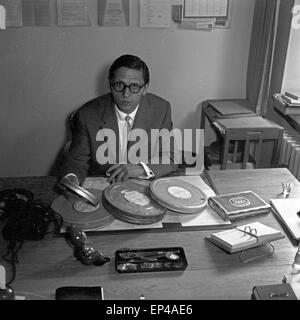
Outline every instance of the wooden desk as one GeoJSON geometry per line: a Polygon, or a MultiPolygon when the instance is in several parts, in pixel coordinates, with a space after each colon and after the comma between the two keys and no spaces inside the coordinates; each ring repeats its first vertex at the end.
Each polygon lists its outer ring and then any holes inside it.
{"type": "MultiPolygon", "coordinates": [[[[16,265],[17,271],[15,281],[11,284],[18,295],[25,295],[29,299],[53,299],[56,288],[61,286],[80,285],[103,285],[106,300],[127,299],[131,300],[138,299],[143,293],[147,300],[154,299],[184,300],[201,299],[250,299],[252,289],[254,285],[281,283],[283,275],[289,272],[296,250],[288,238],[274,242],[275,252],[273,256],[246,263],[241,263],[237,254],[228,254],[204,239],[212,231],[150,232],[141,231],[105,233],[90,236],[95,248],[101,250],[105,256],[109,256],[111,261],[102,266],[87,266],[83,265],[73,257],[73,252],[63,237],[54,239],[51,235],[40,241],[26,241],[18,255],[20,262],[16,265]],[[114,262],[114,251],[122,247],[136,248],[157,247],[163,246],[182,246],[185,251],[189,266],[184,272],[162,272],[135,274],[120,274],[115,271],[114,262]]],[[[278,182],[283,174],[287,174],[292,177],[286,169],[257,169],[255,170],[232,170],[211,172],[210,177],[219,192],[231,192],[252,188],[265,198],[276,195],[281,191],[278,182]]],[[[21,187],[30,189],[36,196],[49,203],[58,195],[53,189],[56,181],[55,177],[35,177],[33,178],[16,178],[0,179],[0,189],[21,187]]],[[[265,216],[257,219],[281,229],[276,220],[271,212],[265,216]]],[[[300,183],[295,181],[292,195],[300,197],[300,183]]],[[[1,256],[5,251],[7,241],[0,241],[0,248],[1,256]]],[[[7,268],[8,277],[10,277],[10,267],[1,259],[0,264],[4,264],[7,268]]]]}

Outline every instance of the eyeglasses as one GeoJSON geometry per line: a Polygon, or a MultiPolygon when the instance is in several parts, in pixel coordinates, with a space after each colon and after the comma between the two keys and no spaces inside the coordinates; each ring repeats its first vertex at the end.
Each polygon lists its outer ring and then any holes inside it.
{"type": "Polygon", "coordinates": [[[112,88],[117,92],[122,92],[127,88],[129,88],[130,92],[135,94],[139,93],[141,89],[145,86],[145,84],[141,85],[134,83],[127,85],[124,82],[120,81],[111,84],[112,88]]]}

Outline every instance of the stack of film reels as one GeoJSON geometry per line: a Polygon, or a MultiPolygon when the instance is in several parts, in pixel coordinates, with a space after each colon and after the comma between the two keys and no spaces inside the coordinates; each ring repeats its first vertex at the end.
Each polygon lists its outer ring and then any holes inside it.
{"type": "Polygon", "coordinates": [[[90,230],[103,228],[109,225],[116,219],[128,223],[139,225],[150,225],[161,221],[169,210],[173,213],[182,214],[193,214],[200,213],[207,205],[207,196],[197,187],[185,181],[173,177],[157,179],[149,183],[139,183],[135,180],[111,184],[102,191],[94,189],[84,189],[78,186],[70,185],[65,185],[69,193],[65,193],[54,200],[52,204],[52,209],[61,214],[65,225],[72,224],[83,230],[90,230]],[[70,196],[70,193],[76,196],[70,196]]]}

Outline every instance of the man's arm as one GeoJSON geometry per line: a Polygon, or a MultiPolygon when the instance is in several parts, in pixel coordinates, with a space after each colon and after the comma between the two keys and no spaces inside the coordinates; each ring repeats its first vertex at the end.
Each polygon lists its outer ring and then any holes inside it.
{"type": "Polygon", "coordinates": [[[62,178],[69,174],[75,175],[78,179],[80,184],[82,184],[87,174],[89,167],[89,162],[91,157],[91,153],[90,142],[87,130],[83,120],[82,121],[80,111],[77,111],[73,118],[74,129],[72,133],[72,140],[69,151],[64,155],[60,169],[59,174],[61,179],[62,178]]]}

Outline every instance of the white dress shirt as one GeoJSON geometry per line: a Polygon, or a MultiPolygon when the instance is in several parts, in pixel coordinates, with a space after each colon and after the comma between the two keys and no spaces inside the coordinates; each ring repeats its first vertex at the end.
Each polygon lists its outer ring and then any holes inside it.
{"type": "MultiPolygon", "coordinates": [[[[128,114],[125,113],[119,110],[117,106],[115,104],[115,110],[118,124],[119,132],[119,143],[120,141],[119,151],[120,159],[121,159],[120,163],[127,163],[127,153],[128,133],[128,129],[127,125],[126,116],[130,117],[129,123],[130,121],[130,127],[132,128],[139,105],[136,107],[134,111],[128,114]]],[[[147,179],[151,178],[155,176],[153,172],[145,163],[141,162],[138,163],[143,166],[145,173],[146,174],[140,177],[140,178],[147,179]]]]}

